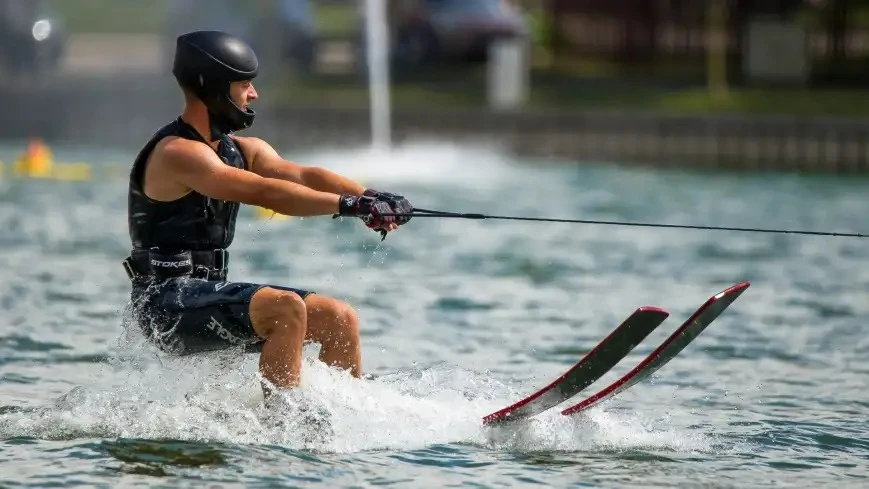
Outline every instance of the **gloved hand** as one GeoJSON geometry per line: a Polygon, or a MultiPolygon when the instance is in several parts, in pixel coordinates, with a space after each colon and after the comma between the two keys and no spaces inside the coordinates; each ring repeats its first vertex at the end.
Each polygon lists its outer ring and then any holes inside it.
{"type": "Polygon", "coordinates": [[[413,212],[413,208],[403,196],[382,192],[371,189],[366,189],[362,196],[358,197],[351,195],[343,195],[339,202],[339,216],[348,216],[359,217],[371,229],[380,231],[384,239],[387,232],[387,227],[391,224],[403,225],[409,221],[412,216],[394,216],[390,214],[408,214],[413,212]]]}
{"type": "MultiPolygon", "coordinates": [[[[381,192],[371,189],[367,189],[366,194],[372,194],[377,200],[387,202],[392,210],[392,213],[397,214],[412,214],[414,209],[410,202],[403,196],[386,192],[381,192]]],[[[412,216],[408,215],[404,215],[402,216],[395,216],[395,220],[394,222],[400,226],[405,224],[411,220],[412,216]]]]}

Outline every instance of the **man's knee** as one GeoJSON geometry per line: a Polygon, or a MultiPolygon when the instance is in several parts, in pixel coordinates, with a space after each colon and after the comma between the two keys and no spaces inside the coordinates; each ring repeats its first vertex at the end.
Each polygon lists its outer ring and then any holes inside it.
{"type": "Polygon", "coordinates": [[[359,319],[355,309],[347,303],[341,301],[334,298],[330,303],[330,312],[337,322],[345,326],[351,327],[355,327],[358,325],[359,319]]]}
{"type": "Polygon", "coordinates": [[[327,328],[343,336],[348,336],[355,337],[359,335],[359,318],[355,309],[347,303],[333,298],[317,295],[310,295],[306,300],[310,319],[316,321],[322,321],[334,325],[327,328]]]}
{"type": "Polygon", "coordinates": [[[307,308],[303,299],[297,294],[291,291],[280,290],[269,287],[264,287],[256,292],[251,299],[250,306],[251,321],[257,334],[265,338],[278,334],[288,334],[304,336],[306,329],[307,308]]]}
{"type": "Polygon", "coordinates": [[[359,337],[359,318],[355,309],[347,303],[336,301],[335,316],[340,324],[341,324],[346,334],[355,337],[359,337]]]}

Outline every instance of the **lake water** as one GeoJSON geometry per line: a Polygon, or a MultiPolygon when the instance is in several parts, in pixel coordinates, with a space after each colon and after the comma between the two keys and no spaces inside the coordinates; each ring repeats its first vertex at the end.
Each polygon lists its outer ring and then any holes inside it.
{"type": "MultiPolygon", "coordinates": [[[[129,286],[119,262],[128,251],[125,180],[110,175],[103,164],[129,165],[131,153],[55,147],[58,159],[93,162],[96,177],[88,183],[5,179],[0,182],[2,273],[0,284],[0,487],[534,487],[866,487],[869,339],[865,317],[869,314],[869,249],[862,239],[610,226],[434,219],[416,219],[384,241],[357,222],[329,218],[261,219],[249,207],[242,212],[232,253],[232,278],[309,288],[351,302],[362,318],[365,380],[355,380],[316,362],[317,345],[308,346],[302,386],[312,400],[331,413],[333,437],[312,440],[298,429],[276,429],[261,418],[255,355],[225,354],[179,359],[157,354],[123,319],[129,286]],[[666,307],[672,316],[584,396],[627,372],[710,296],[744,279],[753,285],[689,347],[653,377],[583,416],[563,417],[553,410],[509,430],[482,427],[480,418],[533,392],[563,373],[639,305],[666,307]]],[[[418,207],[508,215],[855,232],[868,232],[864,179],[765,174],[664,172],[597,165],[518,161],[491,149],[416,143],[387,154],[365,151],[325,151],[286,156],[349,174],[376,188],[403,193],[418,207]]],[[[16,148],[6,147],[0,157],[7,162],[16,148]]]]}

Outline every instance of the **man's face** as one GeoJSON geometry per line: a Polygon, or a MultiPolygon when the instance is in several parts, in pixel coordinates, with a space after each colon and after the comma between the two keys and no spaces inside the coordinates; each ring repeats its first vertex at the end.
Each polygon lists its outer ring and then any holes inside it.
{"type": "Polygon", "coordinates": [[[258,98],[258,95],[251,80],[247,80],[243,81],[231,82],[229,93],[232,100],[235,104],[244,110],[248,108],[249,104],[258,98]]]}

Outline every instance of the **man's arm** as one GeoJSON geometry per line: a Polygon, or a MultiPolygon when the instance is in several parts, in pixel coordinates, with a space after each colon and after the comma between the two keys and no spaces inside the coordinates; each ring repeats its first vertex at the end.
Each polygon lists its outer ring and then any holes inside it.
{"type": "Polygon", "coordinates": [[[252,137],[236,137],[249,160],[251,171],[263,177],[279,179],[296,183],[318,191],[339,194],[348,194],[359,196],[365,191],[365,187],[347,178],[323,168],[312,166],[305,166],[283,159],[271,145],[261,139],[252,137]]]}
{"type": "Polygon", "coordinates": [[[268,178],[223,164],[215,153],[204,145],[192,144],[180,139],[169,143],[164,147],[162,157],[163,169],[171,173],[177,182],[211,198],[238,202],[263,207],[285,215],[304,216],[330,215],[339,211],[339,194],[318,191],[296,183],[274,178],[268,178]]]}

